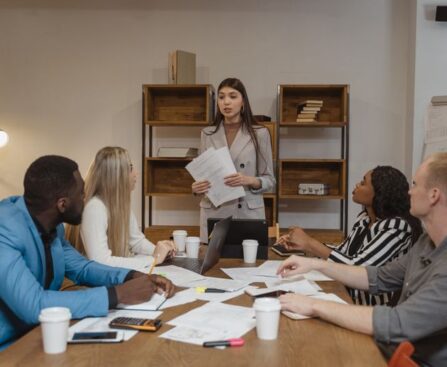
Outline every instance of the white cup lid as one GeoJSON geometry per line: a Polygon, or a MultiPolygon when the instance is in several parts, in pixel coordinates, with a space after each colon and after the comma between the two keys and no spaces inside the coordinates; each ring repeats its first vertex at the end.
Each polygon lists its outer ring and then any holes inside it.
{"type": "Polygon", "coordinates": [[[42,322],[58,322],[65,321],[71,319],[71,314],[70,309],[69,309],[65,307],[48,307],[50,308],[45,308],[41,310],[39,317],[39,321],[42,322]]]}
{"type": "Polygon", "coordinates": [[[257,240],[249,239],[245,239],[244,241],[243,239],[242,245],[245,246],[257,246],[259,245],[257,240]]]}
{"type": "Polygon", "coordinates": [[[186,242],[199,242],[200,244],[200,238],[198,237],[192,236],[190,236],[186,238],[186,242]]]}
{"type": "Polygon", "coordinates": [[[174,235],[188,236],[187,235],[187,231],[183,230],[175,230],[171,233],[174,235]]]}
{"type": "Polygon", "coordinates": [[[256,311],[278,311],[282,308],[281,307],[279,299],[270,297],[263,297],[261,298],[257,298],[254,303],[253,306],[256,311]]]}

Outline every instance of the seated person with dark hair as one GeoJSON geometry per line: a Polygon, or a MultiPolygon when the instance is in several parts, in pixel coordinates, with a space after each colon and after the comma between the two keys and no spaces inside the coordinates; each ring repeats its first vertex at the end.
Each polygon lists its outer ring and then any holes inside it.
{"type": "MultiPolygon", "coordinates": [[[[397,169],[390,166],[378,166],[366,173],[361,182],[356,185],[352,193],[352,198],[354,202],[363,206],[363,210],[359,215],[349,235],[338,247],[325,245],[307,234],[299,227],[293,227],[288,234],[281,237],[280,242],[284,244],[287,249],[297,249],[333,262],[342,263],[350,265],[373,266],[383,265],[405,253],[418,238],[422,231],[420,221],[410,214],[409,186],[405,175],[397,169]]],[[[379,304],[388,304],[394,296],[392,292],[388,292],[372,295],[368,292],[350,288],[349,293],[356,304],[374,305],[379,304]]]]}
{"type": "Polygon", "coordinates": [[[411,214],[420,219],[426,231],[406,254],[382,266],[357,266],[340,264],[317,259],[293,256],[286,260],[278,269],[278,273],[285,277],[317,270],[350,287],[377,293],[402,289],[398,304],[394,307],[379,305],[372,307],[368,306],[346,305],[293,294],[281,295],[280,300],[282,309],[305,315],[317,317],[352,330],[372,335],[383,351],[389,356],[402,341],[409,340],[415,347],[414,360],[423,366],[447,366],[447,177],[447,153],[436,153],[425,160],[416,171],[410,191],[411,214]]]}
{"type": "Polygon", "coordinates": [[[165,278],[120,268],[106,266],[83,258],[64,238],[64,228],[62,223],[77,224],[81,222],[84,201],[84,183],[76,163],[68,158],[57,156],[44,156],[33,162],[26,172],[24,180],[24,196],[10,197],[0,201],[0,350],[38,324],[40,309],[55,306],[60,306],[69,308],[74,319],[89,316],[105,316],[110,308],[114,308],[118,303],[135,304],[149,300],[155,292],[164,292],[169,297],[175,292],[171,282],[165,278]],[[59,291],[65,276],[76,283],[93,287],[88,289],[73,291],[59,291]]]}

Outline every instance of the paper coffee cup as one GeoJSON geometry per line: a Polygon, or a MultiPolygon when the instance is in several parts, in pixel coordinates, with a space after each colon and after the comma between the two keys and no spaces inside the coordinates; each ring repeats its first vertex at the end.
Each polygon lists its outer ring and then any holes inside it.
{"type": "Polygon", "coordinates": [[[256,317],[256,329],[258,338],[264,340],[273,340],[277,339],[279,326],[280,312],[281,307],[279,299],[275,298],[264,297],[256,299],[253,305],[255,311],[256,317]]]}
{"type": "Polygon", "coordinates": [[[244,262],[247,263],[255,263],[256,261],[258,245],[258,240],[246,239],[242,241],[243,250],[244,262]]]}
{"type": "Polygon", "coordinates": [[[51,307],[40,310],[39,320],[41,324],[43,343],[45,353],[54,354],[62,353],[66,351],[68,335],[69,322],[71,318],[71,313],[69,309],[64,307],[51,307]]]}
{"type": "Polygon", "coordinates": [[[187,257],[192,258],[197,258],[199,257],[200,239],[199,237],[187,237],[185,243],[186,241],[186,251],[187,257]]]}
{"type": "Polygon", "coordinates": [[[187,231],[183,230],[174,230],[172,234],[173,236],[174,243],[176,247],[178,252],[185,252],[185,242],[187,235],[187,231]]]}

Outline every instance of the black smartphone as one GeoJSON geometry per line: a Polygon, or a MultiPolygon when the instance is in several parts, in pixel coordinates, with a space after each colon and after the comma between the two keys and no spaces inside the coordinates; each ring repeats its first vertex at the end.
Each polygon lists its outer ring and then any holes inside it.
{"type": "Polygon", "coordinates": [[[159,319],[149,319],[129,317],[117,317],[110,322],[109,325],[111,328],[130,329],[138,330],[143,331],[153,331],[151,332],[157,331],[161,326],[163,322],[159,319]]]}
{"type": "Polygon", "coordinates": [[[95,343],[95,342],[99,343],[110,342],[110,343],[123,341],[123,337],[122,332],[110,331],[103,332],[75,332],[72,336],[68,341],[70,343],[95,343]]]}
{"type": "Polygon", "coordinates": [[[306,254],[303,251],[299,250],[292,250],[294,249],[288,250],[284,245],[277,243],[273,245],[271,249],[276,253],[281,256],[289,256],[293,254],[302,255],[306,254]]]}

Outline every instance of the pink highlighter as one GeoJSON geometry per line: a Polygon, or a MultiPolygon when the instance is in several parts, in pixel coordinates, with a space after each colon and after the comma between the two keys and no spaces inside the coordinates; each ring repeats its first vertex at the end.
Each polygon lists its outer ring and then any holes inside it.
{"type": "Polygon", "coordinates": [[[203,347],[217,347],[221,346],[228,347],[239,347],[244,345],[244,339],[240,338],[231,338],[231,339],[216,341],[203,342],[203,347]]]}

